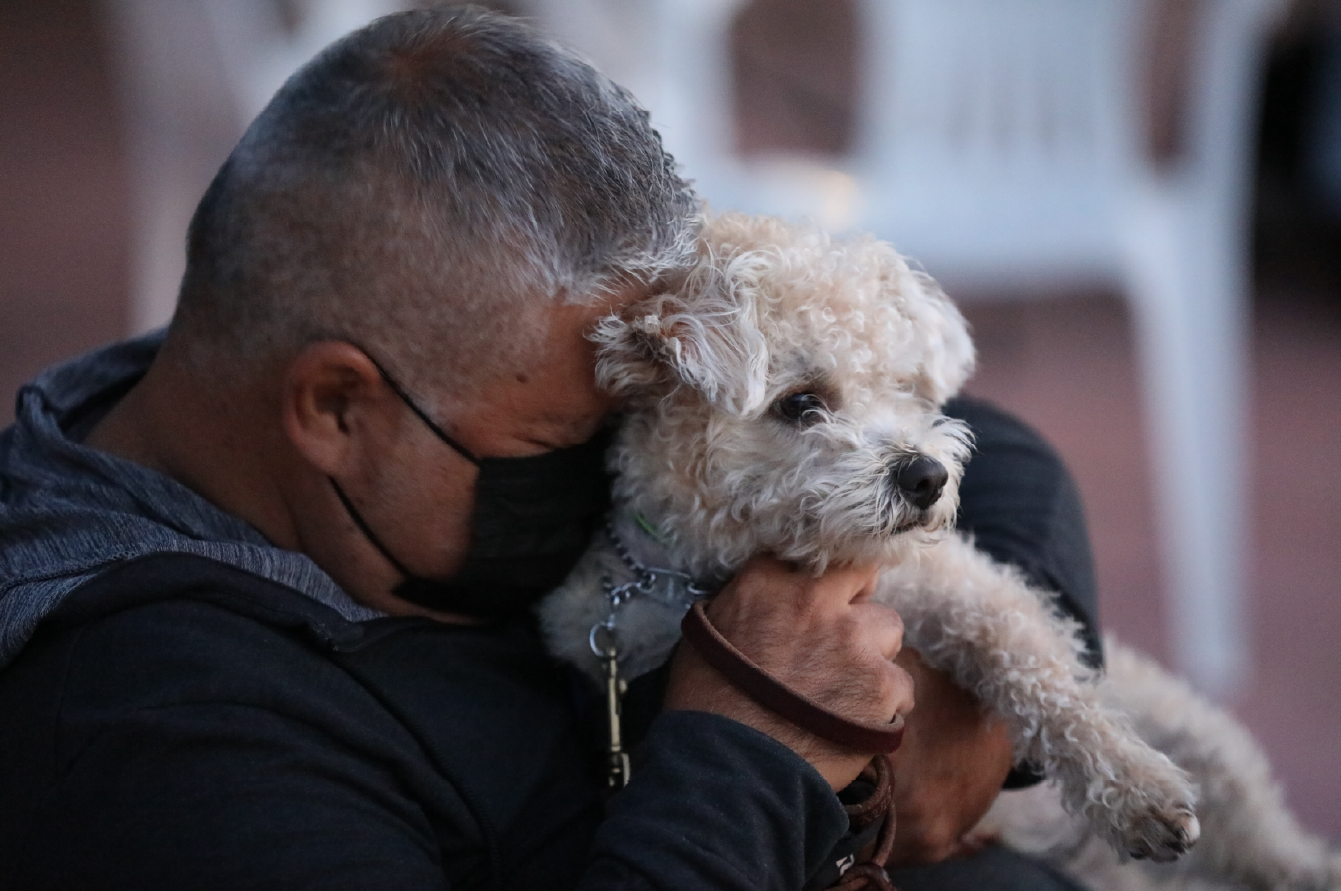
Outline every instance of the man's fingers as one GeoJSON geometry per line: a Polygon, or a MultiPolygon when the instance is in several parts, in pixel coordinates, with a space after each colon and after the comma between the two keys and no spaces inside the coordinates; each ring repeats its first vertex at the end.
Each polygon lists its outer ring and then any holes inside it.
{"type": "Polygon", "coordinates": [[[780,585],[790,588],[803,599],[829,605],[840,605],[868,601],[873,597],[881,572],[877,566],[842,566],[829,568],[820,578],[808,571],[771,556],[754,556],[737,575],[738,580],[750,580],[752,587],[763,586],[777,593],[780,585]]]}
{"type": "Polygon", "coordinates": [[[955,852],[964,833],[972,828],[994,800],[1011,765],[1013,749],[1007,725],[984,712],[975,695],[958,687],[951,675],[929,668],[910,647],[897,660],[909,670],[917,685],[921,705],[908,717],[902,747],[893,755],[895,770],[900,779],[895,788],[898,831],[891,863],[902,864],[937,861],[955,852]]]}
{"type": "Polygon", "coordinates": [[[829,569],[814,587],[814,596],[833,606],[845,606],[871,602],[880,574],[878,567],[864,566],[846,566],[829,569]]]}
{"type": "MultiPolygon", "coordinates": [[[[787,686],[848,719],[883,723],[912,710],[914,681],[903,668],[893,663],[902,646],[903,623],[896,611],[873,600],[880,573],[875,567],[833,567],[820,576],[769,557],[753,558],[708,606],[708,618],[724,637],[762,669],[787,686]]],[[[753,725],[794,748],[837,785],[848,783],[869,759],[816,736],[765,711],[687,655],[678,659],[667,701],[668,707],[710,709],[753,725]]]]}
{"type": "Polygon", "coordinates": [[[852,619],[857,625],[860,633],[868,645],[878,652],[885,660],[893,660],[901,650],[904,632],[904,624],[902,619],[894,609],[877,603],[867,602],[855,604],[852,609],[852,619]]]}
{"type": "Polygon", "coordinates": [[[888,663],[889,669],[884,675],[881,691],[881,698],[885,705],[886,711],[891,720],[900,715],[905,716],[912,711],[915,703],[915,691],[913,677],[904,669],[892,661],[888,663]]]}

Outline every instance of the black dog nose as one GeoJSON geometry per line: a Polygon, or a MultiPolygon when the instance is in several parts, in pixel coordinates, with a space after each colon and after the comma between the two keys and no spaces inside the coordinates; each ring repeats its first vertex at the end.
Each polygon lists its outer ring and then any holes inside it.
{"type": "Polygon", "coordinates": [[[920,456],[912,460],[894,464],[891,468],[891,475],[898,488],[908,502],[919,509],[926,510],[938,500],[948,479],[948,472],[941,463],[927,456],[920,456]]]}

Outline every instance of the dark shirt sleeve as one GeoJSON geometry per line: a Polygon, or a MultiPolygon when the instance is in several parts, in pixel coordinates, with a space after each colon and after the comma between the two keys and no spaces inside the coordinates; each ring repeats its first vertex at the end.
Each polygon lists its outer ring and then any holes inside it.
{"type": "MultiPolygon", "coordinates": [[[[395,708],[296,634],[201,602],[162,602],[70,628],[40,634],[0,678],[0,887],[7,889],[356,889],[531,888],[798,889],[846,829],[845,812],[823,778],[788,748],[741,724],[704,713],[674,712],[656,719],[639,751],[633,784],[614,800],[606,821],[581,803],[596,797],[585,758],[566,755],[577,742],[542,746],[548,756],[459,775],[462,763],[432,741],[466,737],[482,740],[569,739],[562,708],[533,684],[532,708],[470,682],[468,702],[430,694],[419,716],[395,708]]],[[[433,664],[416,645],[449,652],[467,644],[433,623],[431,627],[387,637],[378,645],[397,687],[428,688],[479,666],[474,650],[433,664]]],[[[503,649],[500,670],[530,678],[503,649]]],[[[477,638],[482,652],[502,645],[477,638]]]]}
{"type": "Polygon", "coordinates": [[[11,888],[190,889],[291,888],[408,890],[444,887],[438,849],[424,815],[383,769],[319,730],[284,716],[251,707],[212,702],[147,710],[118,719],[80,749],[34,815],[6,883],[11,888]]]}
{"type": "Polygon", "coordinates": [[[423,798],[406,793],[413,784],[433,790],[434,773],[416,756],[414,741],[339,672],[293,636],[209,605],[166,602],[126,611],[88,624],[40,632],[15,662],[0,673],[0,865],[0,886],[9,889],[237,889],[241,888],[442,889],[444,881],[435,827],[470,826],[469,814],[447,795],[436,795],[427,814],[423,798]]]}
{"type": "MultiPolygon", "coordinates": [[[[156,709],[124,718],[82,750],[30,825],[19,873],[9,876],[13,888],[191,889],[439,889],[447,886],[439,843],[423,812],[380,766],[309,726],[258,709],[207,704],[156,709]]],[[[805,762],[768,737],[727,719],[701,713],[670,713],[656,723],[641,753],[636,781],[613,802],[609,818],[598,829],[590,867],[579,886],[586,891],[601,889],[798,889],[845,831],[847,819],[831,789],[805,762]]]]}
{"type": "Polygon", "coordinates": [[[580,886],[585,891],[608,888],[707,889],[799,889],[820,866],[847,829],[848,819],[834,792],[813,768],[781,743],[744,725],[709,713],[676,711],[663,714],[654,723],[638,755],[631,784],[613,800],[608,817],[596,834],[593,866],[580,886]]]}

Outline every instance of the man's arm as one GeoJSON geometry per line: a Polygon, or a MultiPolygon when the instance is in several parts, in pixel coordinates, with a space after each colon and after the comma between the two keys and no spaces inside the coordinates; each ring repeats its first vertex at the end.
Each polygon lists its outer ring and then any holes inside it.
{"type": "Polygon", "coordinates": [[[707,888],[743,891],[798,889],[824,864],[826,857],[847,829],[848,819],[827,781],[788,747],[752,728],[716,714],[679,710],[664,713],[654,722],[634,764],[633,782],[612,800],[606,820],[597,831],[593,862],[580,887],[586,891],[607,888],[707,888]]]}
{"type": "Polygon", "coordinates": [[[1012,747],[1005,722],[984,713],[976,698],[956,685],[948,674],[927,667],[915,650],[905,649],[897,658],[914,679],[918,705],[908,717],[902,746],[893,754],[897,832],[889,866],[938,862],[961,852],[963,836],[981,819],[998,795],[1012,765],[1012,747]]]}
{"type": "MultiPolygon", "coordinates": [[[[800,886],[847,827],[830,783],[787,746],[739,722],[696,710],[667,714],[651,729],[631,786],[617,798],[602,825],[587,752],[572,734],[566,686],[528,634],[503,628],[453,628],[425,621],[395,622],[358,646],[328,654],[303,628],[301,607],[286,614],[282,592],[268,586],[253,611],[232,591],[227,606],[188,599],[160,601],[40,633],[0,678],[0,799],[0,871],[7,887],[206,888],[467,888],[489,884],[495,875],[515,887],[788,889],[800,886]]],[[[356,640],[343,625],[330,640],[356,640]]]]}

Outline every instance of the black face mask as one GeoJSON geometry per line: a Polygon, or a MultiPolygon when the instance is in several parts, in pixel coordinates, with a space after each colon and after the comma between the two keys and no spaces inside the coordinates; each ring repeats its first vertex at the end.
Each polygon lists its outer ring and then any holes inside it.
{"type": "Polygon", "coordinates": [[[522,614],[566,577],[588,546],[592,533],[610,505],[610,482],[603,459],[612,437],[608,427],[584,444],[527,457],[479,458],[449,436],[378,366],[388,385],[441,441],[478,466],[470,528],[472,538],[462,566],[448,581],[415,576],[378,539],[333,477],[329,480],[349,515],[364,535],[405,578],[393,591],[396,596],[429,609],[481,618],[498,618],[522,614]]]}

